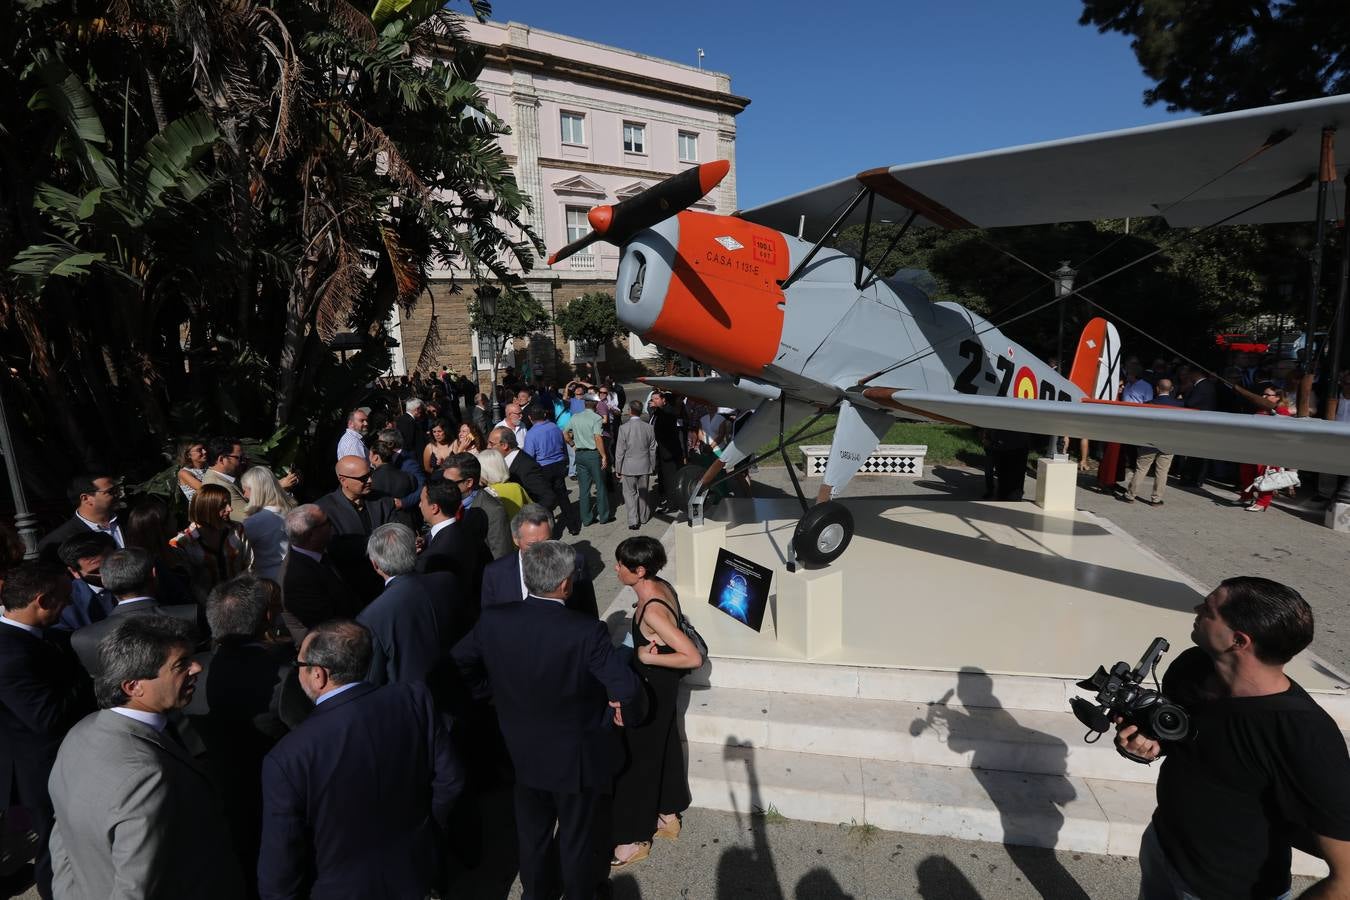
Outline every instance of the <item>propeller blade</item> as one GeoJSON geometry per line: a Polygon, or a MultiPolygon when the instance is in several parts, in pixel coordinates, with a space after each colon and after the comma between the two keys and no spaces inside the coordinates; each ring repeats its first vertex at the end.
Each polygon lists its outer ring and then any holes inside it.
{"type": "Polygon", "coordinates": [[[602,239],[615,245],[621,245],[639,231],[652,226],[688,208],[717,186],[729,172],[730,164],[728,160],[717,160],[681,172],[618,204],[594,207],[588,214],[588,221],[593,229],[591,233],[554,253],[548,260],[549,264],[564,259],[593,242],[602,239]]]}
{"type": "Polygon", "coordinates": [[[584,236],[556,251],[548,257],[547,264],[551,265],[558,261],[565,259],[579,251],[602,239],[603,235],[595,231],[591,231],[584,236]]]}

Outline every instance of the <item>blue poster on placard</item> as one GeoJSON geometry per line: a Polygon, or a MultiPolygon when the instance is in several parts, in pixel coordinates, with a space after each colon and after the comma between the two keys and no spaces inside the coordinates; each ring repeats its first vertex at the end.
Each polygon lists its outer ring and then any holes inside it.
{"type": "Polygon", "coordinates": [[[756,631],[760,630],[768,600],[772,574],[770,569],[735,554],[725,549],[720,549],[715,567],[709,599],[709,604],[756,631]]]}

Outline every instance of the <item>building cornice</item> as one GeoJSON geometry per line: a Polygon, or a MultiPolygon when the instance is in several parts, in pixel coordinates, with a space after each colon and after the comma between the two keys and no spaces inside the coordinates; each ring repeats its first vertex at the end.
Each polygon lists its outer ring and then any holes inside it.
{"type": "MultiPolygon", "coordinates": [[[[640,168],[602,164],[579,160],[539,157],[539,164],[542,168],[563,169],[600,174],[630,176],[637,178],[653,179],[658,181],[665,179],[676,173],[669,173],[640,168]]],[[[691,162],[690,167],[695,167],[691,162]]]]}
{"type": "Polygon", "coordinates": [[[484,64],[509,70],[518,69],[595,84],[672,101],[699,105],[735,116],[751,103],[750,98],[666,80],[554,55],[515,45],[478,45],[484,47],[484,64]]]}

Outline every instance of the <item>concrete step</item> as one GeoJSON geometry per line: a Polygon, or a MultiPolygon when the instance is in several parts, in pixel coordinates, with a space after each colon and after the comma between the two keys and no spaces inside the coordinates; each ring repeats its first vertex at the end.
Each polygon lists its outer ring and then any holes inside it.
{"type": "Polygon", "coordinates": [[[1157,767],[1138,765],[1118,756],[1108,734],[1092,745],[1083,741],[1086,730],[1070,712],[955,706],[857,698],[768,692],[719,687],[689,689],[683,721],[686,739],[694,743],[748,745],[769,750],[1037,775],[1094,778],[1150,783],[1156,780],[1157,767]]]}
{"type": "MultiPolygon", "coordinates": [[[[1070,697],[1091,695],[1075,686],[1078,678],[988,673],[978,670],[948,671],[722,657],[712,657],[706,666],[686,677],[686,683],[758,691],[781,692],[864,699],[902,701],[925,704],[943,703],[960,708],[1003,708],[1013,710],[1068,711],[1070,697]]],[[[1342,730],[1350,731],[1350,694],[1330,691],[1310,691],[1311,696],[1333,717],[1342,730]]]]}
{"type": "MultiPolygon", "coordinates": [[[[1104,779],[1017,773],[785,751],[745,745],[691,742],[686,747],[690,785],[695,806],[749,815],[778,813],[788,818],[853,826],[871,826],[894,831],[1102,854],[1137,855],[1140,839],[1155,806],[1153,785],[1104,779]]],[[[1294,872],[1321,877],[1328,872],[1325,863],[1295,851],[1294,872]]]]}

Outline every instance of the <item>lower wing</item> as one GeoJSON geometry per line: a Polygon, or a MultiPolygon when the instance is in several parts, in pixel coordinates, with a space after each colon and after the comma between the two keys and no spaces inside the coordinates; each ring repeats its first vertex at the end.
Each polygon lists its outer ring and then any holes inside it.
{"type": "Polygon", "coordinates": [[[859,403],[885,408],[914,417],[994,429],[1088,438],[1125,444],[1157,447],[1167,452],[1213,459],[1278,465],[1329,473],[1350,474],[1350,424],[1313,419],[1200,411],[1167,406],[1104,401],[1063,402],[958,394],[943,394],[879,388],[850,392],[859,403]]]}

